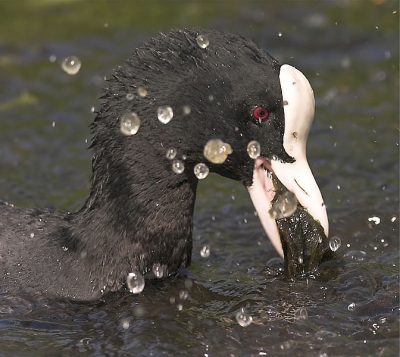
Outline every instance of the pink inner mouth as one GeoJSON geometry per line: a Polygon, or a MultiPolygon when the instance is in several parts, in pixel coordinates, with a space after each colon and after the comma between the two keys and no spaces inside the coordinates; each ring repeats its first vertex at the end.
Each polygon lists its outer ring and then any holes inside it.
{"type": "Polygon", "coordinates": [[[274,184],[273,175],[275,176],[274,172],[269,161],[263,157],[259,156],[255,161],[255,164],[254,169],[258,172],[259,176],[263,178],[261,181],[264,188],[265,194],[266,194],[269,201],[270,202],[272,201],[275,195],[276,191],[274,184]]]}

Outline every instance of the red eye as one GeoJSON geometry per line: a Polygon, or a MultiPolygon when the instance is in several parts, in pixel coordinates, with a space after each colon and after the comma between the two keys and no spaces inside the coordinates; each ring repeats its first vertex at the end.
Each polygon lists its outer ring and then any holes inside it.
{"type": "Polygon", "coordinates": [[[259,106],[253,110],[253,114],[254,118],[258,120],[259,122],[263,121],[267,119],[269,115],[269,112],[265,107],[259,106]]]}

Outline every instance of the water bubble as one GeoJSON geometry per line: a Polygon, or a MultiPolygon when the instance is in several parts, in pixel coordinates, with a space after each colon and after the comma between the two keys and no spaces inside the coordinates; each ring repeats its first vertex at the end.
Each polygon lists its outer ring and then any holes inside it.
{"type": "Polygon", "coordinates": [[[197,43],[199,46],[199,47],[204,49],[208,47],[209,43],[209,39],[204,35],[198,35],[196,39],[197,43]]]}
{"type": "Polygon", "coordinates": [[[175,148],[171,148],[167,150],[166,157],[167,158],[171,160],[174,159],[177,153],[177,150],[175,148]]]}
{"type": "Polygon", "coordinates": [[[300,308],[296,310],[294,315],[296,319],[300,320],[303,319],[301,320],[307,319],[308,315],[308,313],[306,309],[306,308],[301,307],[303,308],[300,308]]]}
{"type": "Polygon", "coordinates": [[[379,323],[382,324],[386,323],[387,319],[386,317],[380,317],[379,319],[379,323]]]}
{"type": "Polygon", "coordinates": [[[193,283],[191,279],[187,278],[184,283],[186,288],[189,289],[191,289],[193,285],[193,283]]]}
{"type": "Polygon", "coordinates": [[[251,159],[256,159],[260,156],[261,148],[259,142],[255,141],[250,141],[247,147],[247,152],[251,159]]]}
{"type": "Polygon", "coordinates": [[[134,97],[133,93],[127,93],[126,95],[126,99],[129,100],[133,100],[134,98],[134,97]]]}
{"type": "Polygon", "coordinates": [[[129,273],[126,282],[128,288],[131,293],[136,294],[140,293],[144,288],[145,284],[145,282],[144,278],[141,273],[137,272],[139,271],[136,271],[129,273]]]}
{"type": "Polygon", "coordinates": [[[329,246],[332,251],[335,252],[338,250],[341,245],[341,241],[339,237],[335,236],[334,236],[330,239],[329,244],[329,246]]]}
{"type": "Polygon", "coordinates": [[[142,87],[138,87],[137,92],[140,97],[146,97],[147,93],[147,90],[146,89],[142,87]]]}
{"type": "Polygon", "coordinates": [[[348,310],[350,311],[354,311],[355,307],[355,302],[354,304],[353,302],[348,305],[348,310]]]}
{"type": "Polygon", "coordinates": [[[157,279],[158,277],[159,279],[163,277],[165,272],[165,266],[158,263],[154,263],[152,269],[153,272],[157,279]]]}
{"type": "Polygon", "coordinates": [[[210,255],[210,246],[208,245],[204,245],[200,251],[200,253],[201,257],[206,258],[208,258],[210,255]]]}
{"type": "Polygon", "coordinates": [[[185,300],[188,299],[189,294],[188,293],[187,291],[183,290],[181,292],[180,290],[179,296],[181,300],[185,300]]]}
{"type": "Polygon", "coordinates": [[[194,168],[194,172],[196,176],[198,179],[202,179],[206,178],[209,173],[209,169],[207,165],[203,163],[197,163],[194,168]]]}
{"type": "Polygon", "coordinates": [[[170,301],[171,304],[174,304],[176,300],[174,296],[170,297],[169,301],[170,301]]]}
{"type": "Polygon", "coordinates": [[[130,327],[130,323],[129,319],[123,319],[122,322],[122,326],[124,329],[128,329],[130,327]]]}
{"type": "Polygon", "coordinates": [[[74,56],[70,56],[66,58],[65,58],[62,63],[61,66],[64,71],[68,74],[70,75],[74,75],[78,73],[81,67],[81,63],[78,57],[74,56]]]}
{"type": "Polygon", "coordinates": [[[63,246],[62,249],[64,251],[68,251],[69,248],[65,246],[63,246]]]}
{"type": "Polygon", "coordinates": [[[271,209],[269,211],[270,216],[275,219],[280,219],[285,217],[289,217],[291,215],[296,211],[298,202],[296,197],[292,192],[288,191],[287,191],[281,195],[277,198],[273,204],[271,209]]]}
{"type": "Polygon", "coordinates": [[[253,319],[252,316],[248,315],[243,308],[236,314],[236,319],[240,326],[245,327],[249,326],[252,322],[253,319]]]}
{"type": "Polygon", "coordinates": [[[142,306],[136,305],[138,306],[135,306],[132,310],[134,316],[139,318],[144,316],[146,312],[142,306]]]}
{"type": "Polygon", "coordinates": [[[177,309],[180,311],[182,311],[183,307],[184,306],[180,303],[178,304],[177,305],[177,309]]]}
{"type": "Polygon", "coordinates": [[[141,122],[141,121],[137,114],[133,112],[129,112],[122,115],[120,123],[120,129],[122,133],[123,134],[128,136],[136,134],[138,132],[141,122]]]}
{"type": "Polygon", "coordinates": [[[208,96],[209,101],[213,101],[214,100],[214,96],[213,95],[209,95],[209,98],[208,96]]]}
{"type": "Polygon", "coordinates": [[[167,124],[173,117],[173,111],[171,107],[169,106],[159,106],[157,110],[157,114],[158,118],[163,124],[167,124]]]}
{"type": "Polygon", "coordinates": [[[299,264],[303,264],[303,257],[301,256],[299,256],[298,259],[299,264]]]}
{"type": "MultiPolygon", "coordinates": [[[[56,56],[54,55],[50,55],[49,59],[51,63],[54,63],[56,60],[56,56]]],[[[390,55],[390,52],[389,53],[390,55]]]]}
{"type": "Polygon", "coordinates": [[[176,159],[172,161],[172,169],[175,173],[179,174],[183,173],[184,169],[184,165],[183,161],[176,159]]]}
{"type": "Polygon", "coordinates": [[[367,255],[365,251],[351,250],[344,254],[344,257],[349,258],[356,261],[364,261],[367,255]]]}
{"type": "Polygon", "coordinates": [[[374,217],[370,217],[369,216],[368,221],[373,222],[377,225],[380,223],[380,218],[375,216],[374,217]]]}
{"type": "Polygon", "coordinates": [[[184,114],[187,115],[189,115],[191,111],[191,109],[189,105],[184,105],[182,109],[184,114]]]}
{"type": "Polygon", "coordinates": [[[228,155],[232,153],[232,149],[230,145],[228,143],[224,143],[222,140],[218,139],[215,139],[208,141],[204,148],[203,154],[205,158],[211,162],[216,164],[220,164],[224,162],[227,158],[228,155]]]}

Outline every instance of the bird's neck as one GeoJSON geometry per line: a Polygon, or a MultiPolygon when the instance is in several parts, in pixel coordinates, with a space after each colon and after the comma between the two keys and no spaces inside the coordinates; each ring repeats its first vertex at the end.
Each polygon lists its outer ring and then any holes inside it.
{"type": "Polygon", "coordinates": [[[181,267],[188,266],[191,260],[193,215],[197,184],[197,180],[191,180],[184,174],[176,174],[162,167],[153,166],[142,169],[137,164],[138,170],[132,171],[125,170],[122,166],[118,168],[118,163],[109,163],[109,165],[99,165],[107,169],[94,171],[90,195],[82,209],[73,215],[71,227],[70,244],[80,255],[84,256],[91,270],[90,274],[97,276],[99,280],[109,277],[109,282],[120,281],[133,269],[137,269],[144,274],[151,276],[154,266],[160,265],[164,270],[165,275],[174,273],[181,267]]]}

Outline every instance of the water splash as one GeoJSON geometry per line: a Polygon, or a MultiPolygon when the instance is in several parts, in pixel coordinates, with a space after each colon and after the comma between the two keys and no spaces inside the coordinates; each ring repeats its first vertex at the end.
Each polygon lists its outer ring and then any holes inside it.
{"type": "Polygon", "coordinates": [[[208,141],[204,148],[203,154],[205,158],[211,162],[216,164],[220,164],[224,162],[227,159],[228,155],[232,153],[232,149],[230,145],[226,143],[219,139],[213,139],[209,141],[208,141]]]}

